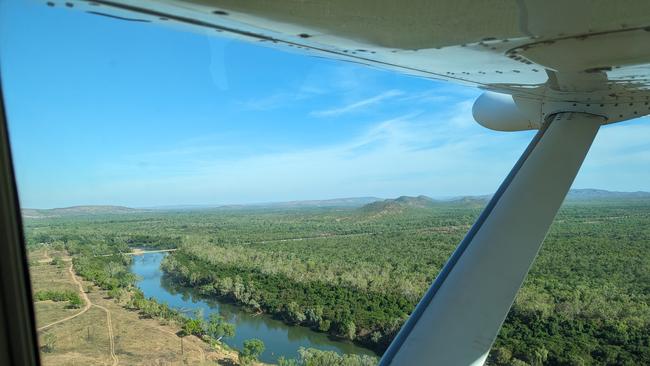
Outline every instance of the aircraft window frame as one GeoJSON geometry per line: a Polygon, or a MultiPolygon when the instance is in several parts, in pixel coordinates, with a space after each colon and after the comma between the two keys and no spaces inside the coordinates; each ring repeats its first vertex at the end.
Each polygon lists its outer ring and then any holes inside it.
{"type": "Polygon", "coordinates": [[[1,79],[0,80],[0,229],[0,322],[2,326],[0,333],[0,365],[40,365],[40,358],[36,329],[30,278],[20,210],[7,127],[8,123],[4,102],[1,79]]]}

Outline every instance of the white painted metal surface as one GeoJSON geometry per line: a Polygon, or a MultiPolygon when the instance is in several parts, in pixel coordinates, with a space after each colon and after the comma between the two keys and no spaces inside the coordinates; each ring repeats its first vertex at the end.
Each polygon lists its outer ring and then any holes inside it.
{"type": "Polygon", "coordinates": [[[483,364],[513,301],[538,251],[553,220],[581,165],[604,118],[582,113],[564,113],[556,116],[545,131],[539,131],[541,136],[522,157],[475,225],[445,267],[428,293],[409,320],[414,324],[404,326],[382,360],[382,365],[479,365],[483,364]]]}
{"type": "Polygon", "coordinates": [[[472,109],[473,117],[478,123],[487,128],[498,131],[515,131],[539,129],[541,127],[543,120],[540,115],[541,111],[541,105],[537,100],[519,99],[517,100],[511,95],[492,92],[484,92],[475,102],[472,109]]]}
{"type": "Polygon", "coordinates": [[[602,104],[606,107],[634,103],[637,115],[620,113],[619,121],[649,113],[650,79],[650,2],[642,0],[617,1],[601,0],[505,0],[483,1],[461,0],[413,0],[403,1],[381,0],[335,0],[325,1],[265,0],[47,0],[56,7],[69,7],[94,14],[99,14],[160,25],[194,30],[209,35],[226,36],[303,53],[355,62],[428,78],[451,81],[541,102],[564,102],[579,103],[588,111],[602,104]]]}
{"type": "Polygon", "coordinates": [[[491,92],[484,92],[475,102],[473,106],[473,118],[484,127],[498,131],[515,131],[539,129],[543,121],[555,114],[565,112],[577,112],[595,114],[603,117],[606,123],[617,122],[637,117],[650,111],[650,101],[635,103],[630,102],[612,103],[575,102],[567,101],[544,101],[539,99],[491,92]]]}

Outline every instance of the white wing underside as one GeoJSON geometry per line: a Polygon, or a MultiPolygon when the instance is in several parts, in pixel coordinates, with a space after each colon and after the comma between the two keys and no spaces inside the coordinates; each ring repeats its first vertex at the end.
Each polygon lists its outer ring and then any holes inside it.
{"type": "Polygon", "coordinates": [[[650,89],[650,1],[500,1],[418,0],[406,1],[338,0],[334,1],[258,0],[203,0],[181,1],[96,0],[74,2],[77,9],[132,20],[145,21],[173,27],[192,28],[204,33],[226,36],[317,56],[350,61],[421,77],[458,83],[529,99],[583,103],[626,104],[633,103],[638,115],[647,114],[650,89]]]}

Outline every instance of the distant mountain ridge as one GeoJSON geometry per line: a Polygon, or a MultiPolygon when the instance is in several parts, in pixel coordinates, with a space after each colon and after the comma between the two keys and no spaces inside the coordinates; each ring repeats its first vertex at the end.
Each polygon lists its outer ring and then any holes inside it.
{"type": "Polygon", "coordinates": [[[141,212],[145,212],[148,210],[136,209],[123,206],[99,205],[84,205],[80,206],[74,206],[61,208],[45,209],[32,209],[26,208],[21,210],[24,218],[44,218],[53,217],[76,216],[96,215],[115,214],[125,214],[141,212]]]}
{"type": "Polygon", "coordinates": [[[221,205],[217,204],[195,205],[176,205],[156,206],[148,207],[148,209],[155,210],[198,210],[221,209],[254,209],[275,208],[279,209],[286,208],[319,207],[360,207],[366,204],[382,200],[382,198],[374,197],[348,197],[346,198],[341,198],[317,200],[302,200],[258,203],[240,204],[231,204],[221,205]]]}
{"type": "Polygon", "coordinates": [[[381,198],[375,197],[349,197],[347,198],[342,198],[319,200],[303,200],[280,202],[261,203],[242,205],[228,205],[218,206],[218,208],[290,208],[313,207],[359,207],[374,202],[382,200],[381,198]]]}
{"type": "Polygon", "coordinates": [[[382,200],[381,198],[375,197],[349,197],[332,199],[277,202],[248,204],[228,205],[178,205],[162,206],[143,208],[133,208],[124,206],[106,205],[85,205],[47,209],[41,209],[25,208],[21,210],[24,218],[41,218],[86,215],[123,214],[149,212],[179,210],[184,210],[231,209],[274,209],[320,207],[340,207],[351,208],[360,207],[369,203],[382,200]]]}
{"type": "MultiPolygon", "coordinates": [[[[364,212],[398,212],[407,209],[419,209],[443,205],[454,205],[482,207],[489,201],[491,195],[469,196],[463,196],[447,199],[435,199],[421,194],[420,196],[402,196],[392,199],[384,199],[376,197],[354,197],[319,200],[309,200],[265,203],[232,205],[189,205],[163,206],[148,208],[132,208],[123,206],[103,205],[87,205],[48,209],[34,209],[26,208],[21,210],[24,218],[41,218],[92,215],[125,214],[174,210],[239,209],[282,209],[320,207],[325,208],[329,207],[356,208],[364,212]]],[[[650,199],[650,192],[641,191],[631,192],[621,192],[596,189],[571,189],[565,201],[576,202],[622,199],[650,199]]]]}
{"type": "Polygon", "coordinates": [[[366,204],[359,209],[360,211],[368,213],[389,212],[400,212],[405,209],[414,208],[425,208],[435,206],[436,201],[429,197],[422,195],[415,197],[407,196],[403,196],[393,199],[387,199],[366,204]]]}
{"type": "Polygon", "coordinates": [[[610,191],[598,189],[572,189],[567,196],[567,200],[583,200],[606,199],[616,199],[627,198],[631,199],[640,198],[650,198],[650,192],[641,191],[629,192],[610,191]]]}
{"type": "Polygon", "coordinates": [[[453,206],[474,207],[481,208],[486,204],[490,197],[488,196],[467,196],[449,199],[435,199],[422,195],[414,197],[410,196],[403,196],[393,199],[387,199],[367,204],[359,209],[361,212],[370,213],[398,213],[410,209],[423,209],[444,206],[453,206]]]}
{"type": "MultiPolygon", "coordinates": [[[[587,188],[585,189],[571,189],[567,195],[565,201],[581,201],[598,200],[621,199],[637,199],[650,198],[650,192],[642,191],[629,192],[613,191],[598,189],[587,188]]],[[[491,195],[482,195],[480,196],[463,196],[451,199],[452,200],[440,200],[443,202],[465,202],[467,203],[471,201],[475,203],[486,202],[493,196],[491,195]]]]}
{"type": "MultiPolygon", "coordinates": [[[[358,210],[368,213],[383,213],[400,212],[407,209],[420,208],[428,208],[436,206],[473,206],[477,208],[481,208],[485,206],[490,199],[492,195],[470,196],[464,196],[448,199],[437,200],[423,195],[414,197],[410,196],[403,196],[393,199],[387,199],[374,202],[365,205],[358,210]]],[[[566,202],[579,202],[624,199],[650,199],[650,192],[641,191],[633,192],[620,192],[597,189],[571,189],[567,195],[566,202]]]]}

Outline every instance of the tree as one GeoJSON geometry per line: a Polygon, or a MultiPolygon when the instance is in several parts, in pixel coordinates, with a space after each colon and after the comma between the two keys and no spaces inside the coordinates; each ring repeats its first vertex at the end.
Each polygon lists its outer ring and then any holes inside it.
{"type": "Polygon", "coordinates": [[[305,315],[300,308],[300,307],[296,302],[292,301],[286,305],[285,310],[286,315],[287,319],[288,320],[293,323],[300,323],[306,320],[306,316],[305,315]]]}
{"type": "MultiPolygon", "coordinates": [[[[333,351],[324,351],[311,348],[305,348],[301,347],[298,351],[300,358],[295,364],[307,366],[375,366],[378,362],[377,358],[366,355],[358,355],[352,354],[340,355],[333,351]]],[[[287,364],[290,365],[295,365],[293,364],[287,364]]]]}
{"type": "Polygon", "coordinates": [[[318,325],[322,318],[323,312],[323,308],[319,306],[320,307],[313,308],[309,308],[305,311],[305,315],[308,322],[314,325],[318,325]]]}
{"type": "Polygon", "coordinates": [[[514,358],[510,361],[510,365],[513,366],[530,366],[529,364],[519,359],[515,358],[514,358]]]}
{"type": "Polygon", "coordinates": [[[382,337],[382,336],[381,332],[377,331],[373,331],[371,335],[371,339],[373,343],[377,344],[381,341],[382,337]]]}
{"type": "Polygon", "coordinates": [[[351,340],[354,340],[356,335],[356,326],[354,322],[352,321],[347,321],[342,324],[342,332],[345,337],[351,340]]]}
{"type": "Polygon", "coordinates": [[[108,276],[108,277],[112,279],[117,277],[123,270],[122,266],[119,263],[110,261],[106,264],[106,268],[105,269],[108,276]]]}
{"type": "Polygon", "coordinates": [[[243,342],[243,349],[239,354],[239,360],[241,364],[245,365],[249,365],[257,361],[258,358],[265,349],[265,345],[261,340],[257,339],[250,339],[243,342]]]}
{"type": "Polygon", "coordinates": [[[320,321],[318,325],[318,329],[323,332],[327,332],[330,329],[331,325],[331,321],[327,319],[324,319],[320,321]]]}
{"type": "Polygon", "coordinates": [[[62,267],[64,263],[61,257],[60,256],[56,256],[52,258],[51,264],[56,266],[58,267],[62,267]]]}
{"type": "Polygon", "coordinates": [[[509,364],[512,358],[512,352],[508,348],[502,347],[496,347],[489,353],[489,362],[498,365],[504,365],[509,364]]]}
{"type": "Polygon", "coordinates": [[[119,288],[117,287],[108,291],[107,295],[109,296],[107,297],[113,298],[119,300],[121,296],[122,292],[123,291],[119,288]]]}
{"type": "Polygon", "coordinates": [[[299,366],[299,364],[297,360],[293,359],[288,359],[283,356],[282,356],[278,358],[278,366],[299,366]]]}
{"type": "Polygon", "coordinates": [[[224,318],[220,314],[216,313],[212,313],[209,318],[206,331],[207,334],[218,341],[225,337],[233,337],[235,334],[235,327],[233,324],[226,322],[224,318]]]}
{"type": "Polygon", "coordinates": [[[84,304],[79,296],[71,296],[69,300],[68,308],[72,308],[76,309],[81,308],[81,306],[84,304]]]}
{"type": "Polygon", "coordinates": [[[187,335],[194,335],[198,336],[202,335],[203,331],[203,324],[202,320],[198,319],[187,319],[184,323],[182,329],[183,332],[187,335]]]}

